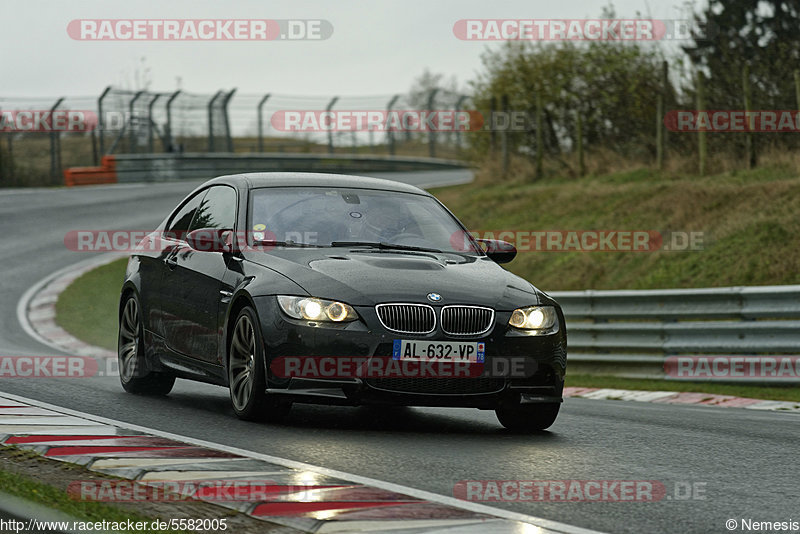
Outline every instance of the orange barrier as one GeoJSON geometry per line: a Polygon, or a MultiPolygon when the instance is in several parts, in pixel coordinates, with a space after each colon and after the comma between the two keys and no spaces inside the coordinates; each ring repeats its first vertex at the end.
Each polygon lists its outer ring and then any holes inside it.
{"type": "Polygon", "coordinates": [[[101,157],[101,166],[95,167],[75,167],[64,170],[64,182],[66,186],[73,186],[117,183],[116,164],[114,155],[101,157]]]}

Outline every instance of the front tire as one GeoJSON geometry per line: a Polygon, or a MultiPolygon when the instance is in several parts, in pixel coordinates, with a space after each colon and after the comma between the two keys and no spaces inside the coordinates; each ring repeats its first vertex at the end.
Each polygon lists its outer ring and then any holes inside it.
{"type": "Polygon", "coordinates": [[[506,428],[515,432],[528,433],[540,431],[547,429],[554,423],[558,415],[560,407],[560,403],[548,403],[544,404],[537,404],[519,405],[512,407],[502,407],[495,410],[499,422],[506,428]]]}
{"type": "Polygon", "coordinates": [[[119,322],[118,345],[118,362],[120,381],[124,390],[130,393],[137,394],[160,396],[167,395],[174,386],[175,376],[170,374],[153,372],[148,370],[145,361],[144,333],[139,304],[136,294],[130,294],[125,301],[119,322]]]}
{"type": "Polygon", "coordinates": [[[240,419],[250,421],[279,421],[287,415],[291,407],[290,403],[278,400],[273,396],[266,393],[265,363],[264,346],[258,321],[254,309],[246,305],[238,314],[231,335],[229,351],[228,372],[230,395],[234,411],[240,419]]]}

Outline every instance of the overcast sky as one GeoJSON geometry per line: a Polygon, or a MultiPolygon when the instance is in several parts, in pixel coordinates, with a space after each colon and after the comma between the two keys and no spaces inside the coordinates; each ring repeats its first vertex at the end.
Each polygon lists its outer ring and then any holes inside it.
{"type": "MultiPolygon", "coordinates": [[[[97,95],[107,84],[135,88],[134,74],[144,57],[154,91],[173,91],[179,82],[185,91],[208,94],[220,88],[237,87],[240,94],[268,92],[303,95],[382,95],[405,91],[424,69],[456,76],[461,84],[473,78],[480,67],[480,52],[499,43],[461,41],[452,34],[454,21],[467,18],[521,18],[530,19],[599,18],[604,3],[585,0],[508,0],[300,1],[237,0],[229,1],[193,0],[75,0],[69,1],[1,0],[3,8],[2,55],[2,87],[0,97],[77,96],[97,95]],[[325,19],[333,25],[333,37],[322,41],[165,42],[151,41],[77,41],[69,37],[66,26],[73,19],[325,19]]],[[[686,13],[677,3],[639,0],[617,0],[614,5],[619,18],[642,16],[668,19],[685,18],[686,13]]]]}

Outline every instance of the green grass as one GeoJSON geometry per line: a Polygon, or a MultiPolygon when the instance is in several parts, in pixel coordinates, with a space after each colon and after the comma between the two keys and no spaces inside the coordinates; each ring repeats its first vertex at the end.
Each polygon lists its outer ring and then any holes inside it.
{"type": "Polygon", "coordinates": [[[623,389],[633,390],[695,392],[761,399],[800,402],[800,389],[795,386],[777,387],[750,385],[726,384],[707,382],[695,382],[669,381],[653,379],[645,379],[623,378],[611,376],[602,376],[583,374],[572,374],[568,373],[566,379],[566,386],[579,387],[623,389]]]}
{"type": "Polygon", "coordinates": [[[484,176],[481,183],[440,189],[433,192],[472,230],[494,231],[593,230],[639,230],[703,232],[703,250],[692,251],[618,252],[522,252],[506,267],[546,291],[596,289],[634,289],[789,284],[800,283],[800,250],[794,244],[800,232],[800,179],[792,169],[778,167],[733,172],[704,177],[663,174],[648,168],[583,178],[552,177],[536,182],[521,179],[500,181],[484,176]]]}
{"type": "Polygon", "coordinates": [[[118,319],[117,315],[119,296],[128,260],[124,258],[99,267],[80,276],[60,295],[56,305],[56,323],[76,337],[90,344],[112,350],[116,350],[117,340],[118,319]]]}
{"type": "MultiPolygon", "coordinates": [[[[155,518],[129,513],[106,503],[91,501],[83,501],[70,498],[66,492],[55,487],[38,482],[24,476],[4,470],[0,468],[0,486],[3,492],[64,513],[78,521],[97,522],[105,521],[110,522],[125,522],[129,519],[134,522],[142,522],[151,523],[155,518]]],[[[147,530],[138,532],[175,532],[175,531],[147,530]]]]}

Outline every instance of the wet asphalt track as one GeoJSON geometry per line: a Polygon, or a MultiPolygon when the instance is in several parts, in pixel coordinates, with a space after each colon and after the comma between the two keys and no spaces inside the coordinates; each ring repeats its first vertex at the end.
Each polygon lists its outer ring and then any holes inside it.
{"type": "MultiPolygon", "coordinates": [[[[665,483],[667,497],[656,503],[497,503],[497,507],[608,532],[727,532],[726,519],[780,521],[800,518],[797,493],[800,470],[795,459],[800,428],[800,415],[629,402],[568,399],[552,431],[533,436],[515,436],[501,429],[492,412],[462,409],[391,409],[294,406],[290,422],[278,426],[240,422],[232,415],[226,389],[179,380],[168,399],[148,399],[125,394],[114,377],[78,379],[0,379],[0,390],[117,420],[388,481],[451,496],[454,483],[463,480],[605,480],[657,480],[665,483]],[[700,483],[703,500],[679,500],[687,483],[700,483]]],[[[111,229],[150,229],[197,183],[173,183],[43,190],[0,190],[0,355],[53,355],[53,350],[26,336],[17,319],[15,306],[26,289],[53,271],[85,259],[87,255],[66,250],[62,240],[68,230],[111,229]]],[[[448,183],[464,178],[460,170],[441,173],[396,174],[391,177],[416,184],[448,183]]]]}

